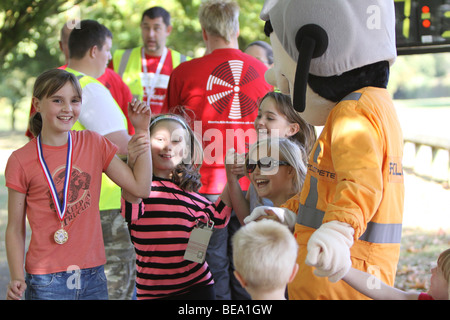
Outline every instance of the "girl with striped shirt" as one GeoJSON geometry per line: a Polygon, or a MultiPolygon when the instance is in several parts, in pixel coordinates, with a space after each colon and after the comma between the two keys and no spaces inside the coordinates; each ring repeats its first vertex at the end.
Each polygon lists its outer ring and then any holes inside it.
{"type": "MultiPolygon", "coordinates": [[[[153,178],[151,192],[148,198],[140,199],[124,192],[122,202],[122,213],[128,223],[131,237],[136,253],[136,286],[138,299],[211,299],[215,297],[213,277],[206,262],[190,261],[184,258],[189,239],[193,230],[203,225],[212,225],[216,228],[224,228],[230,219],[231,206],[226,185],[221,196],[214,204],[196,192],[201,187],[199,170],[202,157],[202,148],[188,124],[182,117],[174,114],[163,114],[154,118],[150,125],[153,178]]],[[[131,166],[140,149],[145,149],[145,143],[136,138],[129,143],[129,161],[131,166]]]]}

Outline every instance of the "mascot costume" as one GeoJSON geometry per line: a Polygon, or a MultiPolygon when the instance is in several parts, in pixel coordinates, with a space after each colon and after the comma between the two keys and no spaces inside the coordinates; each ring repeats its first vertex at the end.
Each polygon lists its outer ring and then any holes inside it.
{"type": "Polygon", "coordinates": [[[368,299],[340,280],[351,266],[372,274],[393,287],[399,255],[402,226],[404,191],[402,164],[403,137],[393,103],[386,89],[390,66],[396,59],[394,2],[385,0],[350,0],[346,1],[326,0],[266,0],[260,16],[266,21],[265,32],[269,35],[274,52],[274,66],[266,75],[267,81],[292,96],[294,109],[310,124],[324,127],[311,153],[308,163],[308,172],[301,193],[282,206],[296,213],[294,233],[299,245],[298,263],[300,267],[295,279],[288,287],[289,299],[368,299]]]}

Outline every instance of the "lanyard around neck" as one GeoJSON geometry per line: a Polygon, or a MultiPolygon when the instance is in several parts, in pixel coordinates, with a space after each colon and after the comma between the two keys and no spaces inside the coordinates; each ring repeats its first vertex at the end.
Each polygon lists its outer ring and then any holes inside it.
{"type": "Polygon", "coordinates": [[[66,160],[65,175],[64,185],[63,192],[63,197],[62,201],[59,200],[58,193],[50,172],[44,158],[43,153],[41,139],[40,133],[37,138],[37,147],[38,157],[40,164],[45,176],[56,210],[60,220],[63,221],[66,211],[69,185],[72,168],[73,147],[71,134],[68,131],[68,143],[66,160]]]}
{"type": "MultiPolygon", "coordinates": [[[[166,58],[168,53],[168,48],[164,47],[162,55],[159,62],[155,73],[152,79],[151,80],[150,84],[148,87],[146,80],[144,83],[144,89],[146,93],[147,97],[147,104],[150,105],[150,101],[152,96],[153,96],[157,78],[158,78],[160,74],[166,58]]],[[[144,47],[142,47],[141,54],[144,76],[147,76],[148,71],[147,67],[147,63],[145,55],[144,47]]]]}

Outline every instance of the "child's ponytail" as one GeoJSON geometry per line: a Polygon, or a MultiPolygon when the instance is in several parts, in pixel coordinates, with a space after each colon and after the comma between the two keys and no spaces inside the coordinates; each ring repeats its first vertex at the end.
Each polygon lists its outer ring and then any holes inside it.
{"type": "Polygon", "coordinates": [[[38,112],[36,112],[30,117],[29,122],[29,129],[32,134],[36,137],[39,135],[42,129],[42,118],[40,113],[38,112]]]}

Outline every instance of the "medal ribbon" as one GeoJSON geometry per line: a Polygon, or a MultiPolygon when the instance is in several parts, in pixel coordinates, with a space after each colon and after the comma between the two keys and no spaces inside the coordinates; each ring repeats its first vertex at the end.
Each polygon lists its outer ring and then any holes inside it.
{"type": "MultiPolygon", "coordinates": [[[[168,51],[167,47],[164,47],[162,55],[159,62],[155,73],[151,81],[150,86],[148,86],[146,82],[144,85],[146,94],[147,94],[147,105],[150,105],[150,101],[153,96],[157,79],[165,62],[167,55],[168,51]]],[[[147,60],[146,62],[144,47],[142,47],[141,53],[142,63],[144,75],[149,76],[145,74],[149,73],[148,72],[147,67],[147,60]]]]}
{"type": "Polygon", "coordinates": [[[37,140],[37,144],[38,158],[42,168],[47,181],[54,204],[58,215],[61,222],[63,221],[67,206],[67,199],[69,184],[72,168],[72,163],[73,149],[72,140],[70,132],[68,132],[68,144],[66,160],[65,177],[63,193],[63,198],[61,202],[59,199],[57,190],[44,158],[43,153],[40,134],[38,135],[37,140]]]}

